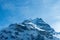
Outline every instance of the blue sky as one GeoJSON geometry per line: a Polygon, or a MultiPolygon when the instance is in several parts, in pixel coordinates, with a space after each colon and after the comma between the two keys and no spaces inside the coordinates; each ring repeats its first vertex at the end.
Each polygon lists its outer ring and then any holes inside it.
{"type": "Polygon", "coordinates": [[[17,23],[21,22],[26,19],[30,18],[34,19],[32,18],[38,18],[36,17],[41,18],[46,22],[51,25],[52,29],[53,28],[58,32],[60,32],[60,0],[0,0],[0,29],[1,29],[8,26],[9,24],[13,23],[17,23]]]}

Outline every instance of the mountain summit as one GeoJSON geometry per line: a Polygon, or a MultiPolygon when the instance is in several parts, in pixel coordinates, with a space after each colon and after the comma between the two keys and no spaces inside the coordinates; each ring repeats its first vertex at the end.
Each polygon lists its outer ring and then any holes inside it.
{"type": "Polygon", "coordinates": [[[54,30],[54,29],[50,27],[51,26],[46,23],[40,18],[35,18],[37,19],[25,20],[20,24],[14,24],[8,25],[10,26],[0,31],[0,40],[60,40],[60,39],[53,36],[55,31],[54,30]]]}
{"type": "Polygon", "coordinates": [[[35,19],[30,19],[23,21],[26,22],[32,22],[38,24],[36,23],[41,23],[46,24],[43,20],[42,18],[37,18],[35,19]]]}
{"type": "Polygon", "coordinates": [[[36,23],[41,23],[45,24],[45,23],[42,18],[38,18],[31,20],[36,23]]]}

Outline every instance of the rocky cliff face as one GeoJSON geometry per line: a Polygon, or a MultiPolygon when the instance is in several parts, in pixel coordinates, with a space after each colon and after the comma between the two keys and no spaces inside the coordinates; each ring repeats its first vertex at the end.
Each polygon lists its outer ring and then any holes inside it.
{"type": "Polygon", "coordinates": [[[35,18],[37,19],[29,20],[25,20],[20,24],[13,24],[9,25],[9,27],[4,29],[0,31],[0,40],[60,40],[60,39],[53,36],[55,31],[54,30],[53,28],[52,28],[40,18],[35,18]]]}

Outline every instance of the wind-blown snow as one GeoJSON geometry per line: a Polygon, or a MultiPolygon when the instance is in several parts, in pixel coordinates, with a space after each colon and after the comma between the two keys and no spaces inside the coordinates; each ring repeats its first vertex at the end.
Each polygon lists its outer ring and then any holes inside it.
{"type": "Polygon", "coordinates": [[[40,31],[41,30],[42,31],[46,31],[42,29],[41,29],[38,27],[36,27],[38,26],[31,22],[27,23],[33,25],[32,29],[33,28],[34,28],[40,31]]]}

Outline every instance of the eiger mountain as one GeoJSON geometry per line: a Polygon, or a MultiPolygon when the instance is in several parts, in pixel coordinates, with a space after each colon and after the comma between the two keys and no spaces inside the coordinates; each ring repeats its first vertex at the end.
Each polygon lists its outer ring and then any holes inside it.
{"type": "Polygon", "coordinates": [[[21,23],[19,24],[15,23],[17,24],[13,24],[9,25],[10,26],[0,31],[0,40],[60,40],[60,39],[54,36],[56,32],[55,31],[54,29],[50,27],[50,25],[45,22],[40,18],[35,18],[37,19],[33,19],[29,20],[31,19],[25,20],[21,23]]]}

